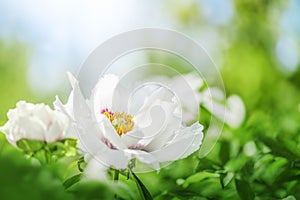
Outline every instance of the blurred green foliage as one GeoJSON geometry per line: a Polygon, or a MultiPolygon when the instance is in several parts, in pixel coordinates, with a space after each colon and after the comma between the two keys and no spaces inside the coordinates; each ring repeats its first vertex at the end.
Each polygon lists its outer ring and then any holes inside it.
{"type": "MultiPolygon", "coordinates": [[[[300,101],[300,68],[292,74],[286,75],[278,70],[279,64],[274,55],[274,50],[278,36],[278,22],[269,16],[274,9],[282,11],[286,3],[282,1],[234,0],[236,12],[235,16],[231,23],[218,28],[229,42],[229,47],[223,51],[224,63],[221,70],[227,94],[239,94],[246,104],[247,114],[244,124],[239,128],[235,130],[225,127],[220,139],[208,156],[200,159],[197,152],[188,158],[183,160],[177,161],[162,169],[159,173],[153,172],[138,175],[151,192],[155,199],[285,199],[300,199],[300,113],[299,109],[300,101]]],[[[121,181],[128,186],[116,187],[109,184],[93,182],[83,182],[76,184],[65,191],[62,184],[65,177],[63,170],[67,168],[68,163],[64,162],[44,168],[29,162],[19,151],[7,144],[3,135],[0,135],[0,191],[1,199],[97,199],[139,199],[138,192],[133,181],[121,176],[121,181]]],[[[27,99],[31,101],[43,101],[32,96],[26,82],[27,49],[23,45],[12,43],[0,42],[0,124],[4,123],[6,119],[5,115],[8,109],[14,107],[16,102],[21,99],[27,99]]],[[[203,21],[201,17],[201,12],[192,4],[175,10],[184,27],[197,29],[203,21]]]]}
{"type": "Polygon", "coordinates": [[[26,71],[26,67],[28,63],[27,60],[27,50],[25,46],[17,43],[9,42],[5,42],[2,40],[0,40],[0,106],[0,124],[3,124],[6,119],[6,114],[8,109],[14,107],[17,101],[21,99],[28,99],[30,96],[30,92],[27,86],[26,71]]]}

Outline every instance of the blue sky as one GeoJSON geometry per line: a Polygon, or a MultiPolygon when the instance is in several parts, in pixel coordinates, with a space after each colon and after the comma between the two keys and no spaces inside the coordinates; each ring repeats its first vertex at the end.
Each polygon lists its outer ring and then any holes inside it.
{"type": "MultiPolygon", "coordinates": [[[[16,38],[23,43],[27,44],[31,50],[28,77],[30,85],[36,90],[54,90],[61,85],[61,82],[67,82],[65,72],[68,70],[76,72],[80,65],[93,49],[110,37],[119,33],[133,29],[144,27],[156,27],[169,28],[177,30],[179,29],[174,18],[167,9],[171,1],[164,2],[157,0],[150,1],[128,0],[124,5],[124,1],[116,0],[107,1],[103,0],[91,0],[87,1],[81,0],[76,1],[72,0],[66,0],[62,1],[58,0],[49,1],[27,0],[20,1],[16,0],[0,1],[0,36],[6,38],[16,38]]],[[[283,32],[276,49],[276,53],[280,61],[287,69],[291,70],[299,63],[298,53],[299,55],[298,45],[295,45],[295,35],[299,35],[300,29],[300,24],[298,23],[300,6],[296,0],[292,0],[291,5],[284,14],[281,23],[285,31],[283,32]]],[[[226,24],[234,16],[234,7],[230,0],[201,0],[198,4],[200,9],[202,9],[204,18],[214,25],[219,25],[226,24]]],[[[206,27],[202,35],[195,39],[203,42],[205,47],[214,55],[214,49],[218,49],[220,35],[212,27],[206,27]]],[[[189,0],[185,3],[193,2],[189,0]]]]}

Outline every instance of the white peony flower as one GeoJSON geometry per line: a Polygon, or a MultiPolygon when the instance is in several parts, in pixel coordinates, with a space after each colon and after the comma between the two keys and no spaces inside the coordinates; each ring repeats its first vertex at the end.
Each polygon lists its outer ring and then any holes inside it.
{"type": "Polygon", "coordinates": [[[216,87],[209,87],[201,91],[198,90],[203,86],[204,82],[200,77],[192,73],[184,74],[172,78],[160,77],[156,77],[153,79],[169,86],[176,94],[180,98],[184,112],[183,115],[183,120],[185,123],[189,123],[194,120],[197,120],[199,112],[198,113],[199,105],[204,106],[210,113],[220,120],[223,121],[232,128],[236,128],[240,126],[244,119],[245,115],[245,107],[243,102],[238,95],[232,95],[227,98],[222,90],[216,87]],[[194,102],[196,99],[196,103],[194,102]]]}
{"type": "Polygon", "coordinates": [[[12,144],[16,146],[16,142],[21,139],[25,139],[38,140],[48,142],[52,142],[57,141],[65,137],[68,131],[69,123],[69,118],[62,113],[53,110],[48,106],[44,104],[39,104],[35,105],[24,101],[21,101],[16,104],[16,108],[9,110],[7,114],[8,122],[2,127],[0,127],[0,131],[5,133],[7,140],[12,144]]]}
{"type": "Polygon", "coordinates": [[[130,92],[123,87],[119,87],[120,82],[117,76],[110,74],[101,78],[95,86],[89,99],[84,98],[79,87],[78,81],[69,74],[73,90],[67,104],[63,105],[58,98],[54,104],[56,108],[66,113],[73,121],[74,126],[77,132],[81,147],[86,154],[101,162],[108,167],[113,167],[117,169],[123,169],[127,168],[128,164],[132,159],[136,159],[155,169],[160,169],[160,163],[175,160],[186,157],[198,150],[202,141],[203,135],[202,131],[203,127],[198,122],[189,127],[182,126],[180,111],[177,100],[172,92],[168,92],[167,88],[159,87],[150,89],[146,87],[148,95],[140,106],[134,102],[128,108],[126,98],[130,92]],[[114,94],[118,97],[116,101],[114,94]]]}

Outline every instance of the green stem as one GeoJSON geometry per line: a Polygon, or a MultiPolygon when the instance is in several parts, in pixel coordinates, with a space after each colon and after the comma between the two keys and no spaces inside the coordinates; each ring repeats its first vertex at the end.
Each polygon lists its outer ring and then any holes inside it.
{"type": "Polygon", "coordinates": [[[46,165],[50,164],[50,160],[48,150],[45,148],[44,152],[46,165]]]}
{"type": "Polygon", "coordinates": [[[118,182],[119,178],[119,170],[115,169],[114,170],[114,182],[118,182]]]}

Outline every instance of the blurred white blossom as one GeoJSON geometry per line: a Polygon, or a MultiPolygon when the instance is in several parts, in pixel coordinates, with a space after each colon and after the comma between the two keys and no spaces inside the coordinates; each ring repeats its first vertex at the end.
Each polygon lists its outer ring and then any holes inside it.
{"type": "Polygon", "coordinates": [[[184,112],[183,115],[183,120],[185,123],[189,123],[192,121],[198,120],[199,114],[199,107],[200,105],[204,107],[215,117],[224,122],[232,128],[236,128],[240,126],[243,121],[245,117],[245,107],[243,102],[241,98],[237,95],[231,95],[227,99],[224,91],[217,87],[207,87],[201,90],[199,89],[204,86],[205,81],[199,76],[193,73],[186,74],[182,74],[171,78],[164,77],[162,76],[156,77],[153,79],[164,84],[171,88],[180,99],[181,105],[184,112]]]}
{"type": "Polygon", "coordinates": [[[11,144],[16,145],[16,142],[21,139],[27,139],[44,141],[48,143],[53,142],[60,140],[64,138],[68,135],[69,131],[69,120],[67,116],[60,112],[53,110],[48,106],[44,104],[34,104],[28,103],[24,101],[21,101],[16,104],[16,108],[9,110],[7,114],[8,120],[6,124],[2,127],[0,127],[0,131],[4,132],[7,139],[11,144]]]}

